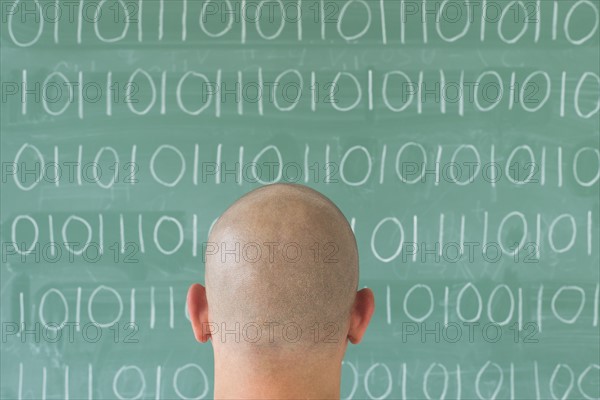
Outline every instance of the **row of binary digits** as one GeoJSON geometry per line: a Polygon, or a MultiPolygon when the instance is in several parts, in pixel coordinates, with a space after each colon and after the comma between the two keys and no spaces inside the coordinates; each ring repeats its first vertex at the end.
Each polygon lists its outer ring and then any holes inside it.
{"type": "MultiPolygon", "coordinates": [[[[253,72],[216,70],[210,73],[185,68],[180,73],[174,63],[172,71],[156,67],[135,69],[132,73],[106,71],[99,72],[93,67],[85,71],[78,65],[60,62],[54,68],[41,76],[37,70],[22,69],[19,75],[3,81],[3,99],[14,110],[13,119],[20,115],[78,116],[82,120],[87,114],[111,116],[126,113],[137,115],[164,115],[174,113],[191,116],[252,115],[298,111],[313,112],[349,112],[364,119],[364,111],[379,112],[382,118],[389,118],[393,113],[459,115],[505,110],[512,112],[542,113],[552,109],[561,117],[589,119],[597,115],[600,110],[600,77],[596,71],[578,72],[561,71],[557,72],[532,69],[507,71],[503,69],[478,71],[454,70],[406,71],[400,70],[376,71],[371,68],[360,71],[303,71],[293,68],[283,70],[277,74],[259,65],[253,72]]],[[[373,55],[365,53],[361,63],[372,64],[367,59],[373,55]]],[[[170,57],[180,57],[174,53],[170,57]]]]}
{"type": "MultiPolygon", "coordinates": [[[[593,220],[598,217],[596,211],[585,209],[562,213],[508,211],[504,213],[480,208],[464,213],[439,212],[438,220],[429,213],[421,216],[427,223],[422,222],[417,214],[400,219],[394,216],[387,216],[372,222],[351,218],[351,225],[357,235],[368,238],[370,245],[369,256],[380,262],[397,264],[411,262],[439,264],[477,264],[486,265],[507,262],[518,264],[536,264],[544,257],[555,258],[559,253],[584,254],[588,257],[597,257],[598,229],[593,220]]],[[[188,215],[157,213],[147,215],[140,213],[89,213],[85,215],[65,214],[20,214],[7,218],[6,227],[10,226],[10,235],[2,244],[2,262],[11,261],[19,263],[65,263],[82,262],[102,264],[108,262],[140,262],[134,257],[147,252],[155,256],[190,254],[194,257],[204,257],[206,252],[232,258],[238,263],[241,259],[256,262],[277,250],[288,261],[299,262],[308,251],[335,253],[336,243],[328,247],[317,242],[311,249],[303,248],[296,242],[276,243],[280,248],[266,248],[250,243],[235,243],[232,248],[222,248],[217,244],[199,240],[200,233],[208,232],[216,220],[199,230],[197,213],[188,215]]]]}
{"type": "Polygon", "coordinates": [[[586,194],[585,188],[594,189],[600,180],[600,150],[595,146],[580,145],[571,147],[522,144],[510,147],[492,144],[488,146],[465,143],[452,145],[432,144],[408,141],[400,145],[382,142],[375,147],[367,143],[345,147],[336,145],[333,152],[331,144],[297,146],[291,156],[286,148],[270,143],[257,150],[254,146],[218,144],[211,146],[198,144],[179,146],[163,144],[150,147],[133,143],[128,148],[98,145],[93,146],[84,144],[56,145],[47,150],[37,144],[25,143],[14,152],[14,157],[1,163],[2,184],[13,183],[19,191],[44,190],[75,186],[96,187],[106,189],[154,185],[166,187],[184,187],[208,184],[250,185],[283,182],[293,183],[339,185],[350,187],[372,187],[379,185],[443,186],[448,185],[465,187],[482,185],[514,187],[529,186],[574,189],[580,189],[581,194],[586,194]],[[298,159],[298,152],[303,152],[302,160],[298,159]]]}
{"type": "Polygon", "coordinates": [[[255,41],[272,41],[297,42],[308,41],[345,42],[366,41],[370,43],[426,44],[430,42],[445,43],[477,40],[483,42],[495,41],[507,44],[558,41],[575,46],[589,43],[598,32],[599,20],[598,3],[589,0],[567,1],[550,1],[532,0],[526,1],[466,0],[462,1],[434,0],[367,1],[297,0],[292,2],[247,0],[218,2],[209,0],[202,2],[184,0],[176,2],[169,1],[169,7],[165,7],[165,1],[62,1],[50,2],[14,0],[3,4],[2,14],[12,43],[17,46],[24,47],[53,43],[42,39],[52,37],[55,44],[78,43],[139,43],[209,42],[216,39],[244,44],[255,41]]]}

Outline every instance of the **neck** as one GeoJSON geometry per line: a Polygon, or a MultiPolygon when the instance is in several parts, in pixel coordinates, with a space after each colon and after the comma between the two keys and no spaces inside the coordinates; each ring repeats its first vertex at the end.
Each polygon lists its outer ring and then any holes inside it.
{"type": "Polygon", "coordinates": [[[214,399],[340,399],[341,367],[341,361],[316,361],[294,360],[286,362],[284,366],[280,361],[264,360],[259,357],[252,360],[215,355],[215,374],[214,399]]]}

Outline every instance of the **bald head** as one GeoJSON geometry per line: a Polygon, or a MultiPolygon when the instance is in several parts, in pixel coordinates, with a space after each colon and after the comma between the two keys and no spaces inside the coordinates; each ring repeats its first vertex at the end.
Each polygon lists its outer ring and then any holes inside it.
{"type": "Polygon", "coordinates": [[[276,184],[260,188],[245,195],[228,208],[215,224],[210,234],[206,252],[206,295],[208,303],[208,319],[213,325],[213,343],[243,347],[286,349],[297,347],[318,349],[322,353],[324,339],[332,339],[324,343],[338,343],[345,339],[358,282],[358,252],[353,232],[341,211],[326,197],[308,187],[288,184],[276,184]],[[234,334],[223,336],[223,326],[232,331],[239,328],[239,343],[234,334]]]}

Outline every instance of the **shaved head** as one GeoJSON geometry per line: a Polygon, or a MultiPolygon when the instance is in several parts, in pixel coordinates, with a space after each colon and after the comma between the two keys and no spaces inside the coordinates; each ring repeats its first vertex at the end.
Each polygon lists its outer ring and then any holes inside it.
{"type": "Polygon", "coordinates": [[[272,349],[279,352],[301,348],[305,351],[312,349],[321,354],[338,350],[345,341],[358,283],[358,252],[354,235],[344,215],[329,199],[316,191],[304,186],[288,184],[274,184],[254,190],[238,200],[225,211],[212,228],[206,248],[206,294],[213,346],[231,347],[239,351],[260,349],[261,353],[272,349]]]}

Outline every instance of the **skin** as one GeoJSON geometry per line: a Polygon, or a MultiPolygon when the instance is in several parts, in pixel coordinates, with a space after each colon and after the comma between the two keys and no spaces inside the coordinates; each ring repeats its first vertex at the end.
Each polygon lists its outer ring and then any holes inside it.
{"type": "Polygon", "coordinates": [[[214,397],[220,399],[340,399],[341,363],[349,342],[355,344],[361,341],[374,310],[374,295],[368,288],[357,291],[358,277],[358,252],[353,232],[340,210],[328,198],[302,185],[274,184],[257,189],[242,197],[226,210],[213,227],[206,248],[205,287],[197,283],[189,288],[187,302],[194,335],[198,342],[211,341],[214,353],[215,367],[214,397]]]}

